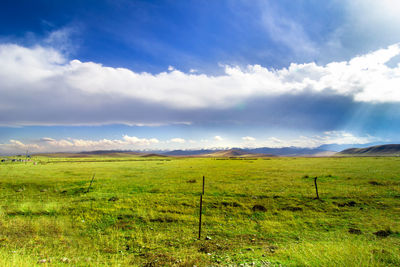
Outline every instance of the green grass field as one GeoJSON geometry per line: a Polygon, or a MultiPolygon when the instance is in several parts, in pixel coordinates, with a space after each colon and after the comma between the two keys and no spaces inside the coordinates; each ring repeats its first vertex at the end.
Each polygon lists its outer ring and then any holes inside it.
{"type": "Polygon", "coordinates": [[[0,163],[0,266],[64,265],[89,266],[113,265],[117,266],[136,265],[158,266],[163,265],[203,266],[210,265],[301,266],[400,266],[400,157],[362,158],[291,158],[251,159],[171,158],[112,158],[100,157],[78,158],[41,158],[33,159],[41,163],[0,163]],[[197,240],[198,230],[199,202],[203,174],[206,178],[203,208],[203,225],[202,240],[197,240]],[[317,175],[320,200],[315,199],[314,179],[317,175]],[[86,192],[94,172],[95,177],[91,190],[86,192]]]}

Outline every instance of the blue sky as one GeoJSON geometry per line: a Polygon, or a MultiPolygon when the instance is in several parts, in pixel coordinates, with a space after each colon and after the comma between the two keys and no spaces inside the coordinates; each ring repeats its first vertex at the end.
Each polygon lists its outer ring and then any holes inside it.
{"type": "Polygon", "coordinates": [[[18,1],[3,1],[0,13],[0,154],[19,153],[23,151],[75,151],[105,149],[190,149],[194,148],[284,146],[315,147],[327,144],[339,144],[356,145],[374,143],[397,143],[400,125],[400,66],[400,4],[395,0],[269,1],[18,1]]]}

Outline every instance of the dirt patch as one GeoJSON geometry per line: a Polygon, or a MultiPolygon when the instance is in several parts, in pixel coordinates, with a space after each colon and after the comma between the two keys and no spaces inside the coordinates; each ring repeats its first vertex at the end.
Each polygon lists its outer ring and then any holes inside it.
{"type": "Polygon", "coordinates": [[[120,215],[116,218],[119,220],[128,219],[128,220],[132,220],[134,217],[133,215],[127,214],[124,214],[120,215]]]}
{"type": "Polygon", "coordinates": [[[198,182],[194,179],[190,179],[192,180],[188,180],[187,183],[194,183],[198,182]]]}
{"type": "Polygon", "coordinates": [[[176,219],[171,218],[167,217],[159,217],[157,218],[153,218],[148,221],[153,222],[160,222],[164,223],[164,222],[168,223],[177,222],[179,221],[176,219]]]}
{"type": "Polygon", "coordinates": [[[241,207],[243,206],[239,203],[235,202],[227,202],[224,201],[220,203],[225,207],[229,206],[232,207],[241,207]]]}
{"type": "Polygon", "coordinates": [[[304,210],[300,207],[297,207],[290,206],[282,208],[282,210],[286,210],[295,212],[296,211],[300,211],[304,210]]]}
{"type": "Polygon", "coordinates": [[[356,206],[357,203],[354,201],[347,201],[349,202],[341,203],[337,203],[337,206],[340,207],[344,207],[349,206],[347,207],[352,207],[356,206]]]}
{"type": "Polygon", "coordinates": [[[114,202],[119,200],[119,198],[114,196],[109,199],[107,200],[110,201],[114,202]]]}
{"type": "Polygon", "coordinates": [[[254,205],[252,209],[254,212],[260,211],[262,212],[266,212],[267,210],[264,206],[260,205],[254,205]]]}
{"type": "Polygon", "coordinates": [[[375,181],[369,181],[368,183],[372,185],[379,186],[384,185],[382,183],[375,181]]]}
{"type": "Polygon", "coordinates": [[[198,247],[198,251],[204,253],[215,253],[216,251],[220,251],[228,249],[227,248],[226,244],[225,246],[220,244],[215,241],[208,240],[205,242],[200,243],[198,247]]]}
{"type": "Polygon", "coordinates": [[[348,232],[351,234],[355,234],[359,235],[363,233],[362,232],[360,229],[354,228],[349,228],[348,232]]]}
{"type": "Polygon", "coordinates": [[[184,212],[175,210],[159,210],[159,212],[163,213],[167,213],[180,214],[184,214],[184,212]]]}
{"type": "Polygon", "coordinates": [[[376,232],[374,232],[374,236],[375,235],[379,237],[387,237],[393,233],[390,229],[386,229],[388,230],[380,230],[376,232]]]}

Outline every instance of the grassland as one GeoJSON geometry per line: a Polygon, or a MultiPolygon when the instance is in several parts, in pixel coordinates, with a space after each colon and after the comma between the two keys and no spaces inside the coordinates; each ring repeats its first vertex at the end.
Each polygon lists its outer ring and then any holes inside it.
{"type": "Polygon", "coordinates": [[[86,266],[117,265],[140,265],[155,266],[166,265],[203,266],[207,265],[306,266],[400,266],[400,158],[287,158],[231,159],[191,158],[121,158],[99,157],[77,158],[40,158],[33,159],[41,163],[0,163],[0,266],[65,265],[86,266]],[[199,199],[203,174],[206,178],[203,212],[203,237],[197,241],[199,199]],[[317,175],[320,200],[315,199],[314,179],[317,175]],[[93,173],[95,177],[91,190],[86,194],[93,173]]]}

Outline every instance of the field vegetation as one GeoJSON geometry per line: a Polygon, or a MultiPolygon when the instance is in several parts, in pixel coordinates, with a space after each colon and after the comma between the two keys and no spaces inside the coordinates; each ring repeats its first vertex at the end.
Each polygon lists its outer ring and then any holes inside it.
{"type": "Polygon", "coordinates": [[[400,266],[400,157],[294,158],[223,158],[117,157],[53,158],[33,157],[31,162],[0,162],[0,266],[24,266],[43,265],[54,266],[73,265],[78,266],[125,265],[155,266],[166,265],[189,266],[223,265],[288,266],[400,266]],[[206,179],[203,212],[202,239],[198,240],[199,201],[203,174],[206,179]],[[320,199],[315,199],[314,177],[317,178],[320,199]],[[90,182],[95,173],[93,184],[87,193],[90,182]]]}

